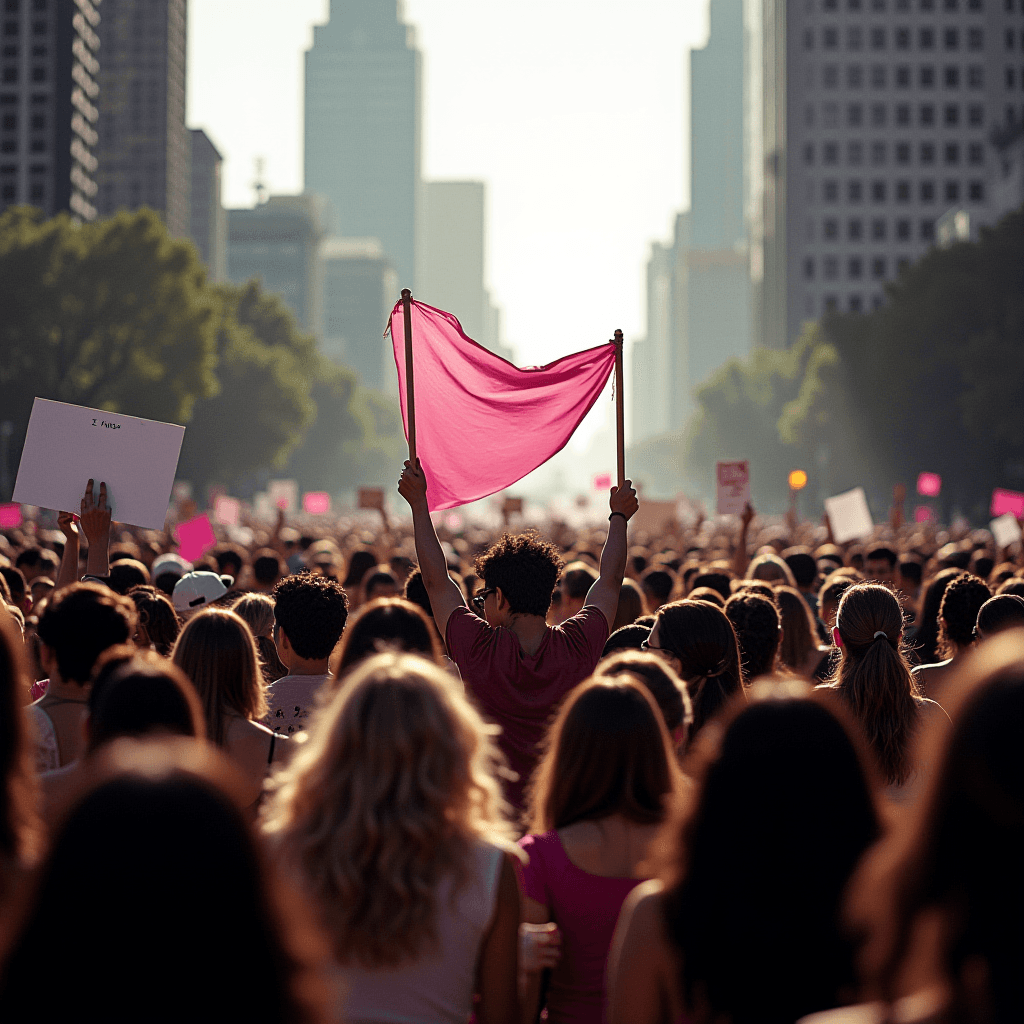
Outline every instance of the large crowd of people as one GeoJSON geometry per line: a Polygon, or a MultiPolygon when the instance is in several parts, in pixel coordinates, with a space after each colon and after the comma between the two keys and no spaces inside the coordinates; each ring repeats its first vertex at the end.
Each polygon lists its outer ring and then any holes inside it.
{"type": "Polygon", "coordinates": [[[825,524],[756,516],[701,518],[645,532],[630,523],[640,504],[630,481],[610,491],[608,522],[498,530],[430,515],[421,467],[407,462],[398,486],[412,519],[251,519],[190,563],[166,533],[113,525],[105,493],[90,482],[79,510],[0,531],[0,1020],[15,1022],[225,1022],[395,1024],[753,1024],[757,1022],[995,1024],[1024,1021],[1024,550],[997,548],[989,532],[892,521],[859,541],[836,544],[825,524]]]}

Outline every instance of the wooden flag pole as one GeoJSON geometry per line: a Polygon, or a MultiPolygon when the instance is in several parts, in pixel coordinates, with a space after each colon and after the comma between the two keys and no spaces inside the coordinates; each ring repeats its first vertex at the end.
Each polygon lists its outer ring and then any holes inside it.
{"type": "Polygon", "coordinates": [[[411,303],[412,295],[410,289],[404,288],[401,293],[404,316],[405,359],[406,381],[406,403],[409,455],[409,459],[415,466],[416,458],[416,440],[413,353],[411,315],[411,303]]]}
{"type": "Polygon", "coordinates": [[[618,488],[624,486],[625,480],[624,423],[623,355],[623,332],[618,328],[614,333],[614,343],[616,347],[615,366],[616,422],[617,446],[617,468],[618,488]]]}

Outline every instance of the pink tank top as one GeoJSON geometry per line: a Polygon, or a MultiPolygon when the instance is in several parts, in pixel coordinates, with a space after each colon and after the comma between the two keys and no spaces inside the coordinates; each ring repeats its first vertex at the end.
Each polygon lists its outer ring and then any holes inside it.
{"type": "Polygon", "coordinates": [[[438,941],[436,949],[394,969],[366,969],[357,965],[333,966],[332,976],[337,994],[330,1020],[352,1024],[377,1024],[381,1022],[411,1024],[465,1024],[471,1014],[480,946],[494,914],[502,850],[481,842],[474,850],[472,872],[468,881],[453,894],[453,878],[444,879],[437,890],[435,929],[438,941]]]}

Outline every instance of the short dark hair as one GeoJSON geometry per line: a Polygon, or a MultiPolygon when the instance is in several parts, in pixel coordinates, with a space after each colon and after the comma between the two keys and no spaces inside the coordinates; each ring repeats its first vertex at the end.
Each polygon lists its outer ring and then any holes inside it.
{"type": "Polygon", "coordinates": [[[984,638],[1007,629],[1024,626],[1024,598],[1014,594],[1005,593],[995,596],[986,601],[979,610],[977,621],[977,631],[984,638]]]}
{"type": "Polygon", "coordinates": [[[83,685],[89,682],[96,660],[103,651],[116,644],[123,644],[133,635],[137,618],[134,603],[105,587],[94,583],[76,583],[56,593],[46,608],[38,624],[38,638],[53,650],[63,680],[83,685]]]}
{"type": "Polygon", "coordinates": [[[273,593],[275,601],[275,621],[287,636],[292,647],[301,658],[319,660],[328,657],[343,633],[348,615],[348,599],[342,585],[326,576],[312,575],[307,571],[286,577],[277,584],[273,593]]]}
{"type": "Polygon", "coordinates": [[[475,570],[489,588],[497,588],[501,590],[513,613],[546,615],[551,602],[551,597],[564,564],[554,545],[544,540],[534,530],[515,535],[505,534],[486,552],[475,559],[475,570]]]}
{"type": "Polygon", "coordinates": [[[904,557],[899,560],[898,570],[900,575],[912,582],[915,586],[919,586],[922,580],[923,574],[923,568],[921,562],[915,558],[909,557],[904,557]]]}
{"type": "Polygon", "coordinates": [[[668,730],[671,734],[681,726],[691,727],[693,720],[693,710],[685,682],[679,678],[663,659],[654,654],[641,651],[622,650],[600,661],[594,674],[606,677],[615,677],[627,674],[637,676],[648,690],[658,706],[668,730]]]}
{"type": "Polygon", "coordinates": [[[896,552],[890,547],[884,545],[880,545],[871,548],[866,552],[865,561],[886,561],[891,571],[897,565],[898,557],[896,552]]]}
{"type": "Polygon", "coordinates": [[[257,582],[264,584],[275,583],[283,574],[282,561],[277,553],[271,549],[264,548],[257,551],[253,561],[253,575],[257,582]]]}
{"type": "Polygon", "coordinates": [[[176,735],[205,738],[205,728],[203,710],[194,687],[179,667],[151,652],[133,654],[128,658],[115,658],[111,672],[98,671],[88,698],[89,714],[89,753],[117,737],[140,737],[157,729],[176,735]]]}
{"type": "Polygon", "coordinates": [[[363,659],[385,651],[390,648],[421,655],[438,663],[442,662],[443,652],[437,632],[420,607],[402,598],[391,597],[374,599],[359,609],[346,629],[335,672],[338,678],[363,659]]]}
{"type": "Polygon", "coordinates": [[[125,595],[132,587],[148,585],[150,581],[150,574],[144,563],[134,559],[124,559],[111,565],[107,579],[107,585],[118,594],[125,595]]]}
{"type": "Polygon", "coordinates": [[[691,592],[696,589],[702,587],[713,590],[720,594],[725,602],[731,595],[731,582],[732,578],[728,573],[717,571],[702,571],[692,579],[691,592]]]}
{"type": "Polygon", "coordinates": [[[586,563],[577,561],[570,564],[562,573],[561,586],[564,595],[572,599],[580,599],[585,598],[590,589],[598,578],[598,574],[586,563]]]}
{"type": "Polygon", "coordinates": [[[364,592],[369,600],[371,597],[371,593],[374,588],[378,586],[383,586],[397,588],[399,587],[398,581],[390,571],[382,570],[378,570],[368,575],[364,580],[364,592]]]}
{"type": "Polygon", "coordinates": [[[726,601],[719,591],[708,586],[702,586],[693,588],[688,595],[687,599],[703,601],[714,604],[719,607],[724,609],[726,601]]]}
{"type": "Polygon", "coordinates": [[[428,617],[432,618],[433,614],[429,596],[422,578],[422,573],[418,566],[408,574],[404,587],[404,598],[422,609],[428,617]]]}
{"type": "Polygon", "coordinates": [[[231,575],[237,580],[245,561],[244,555],[241,549],[233,545],[228,545],[214,551],[219,574],[231,575]]]}
{"type": "Polygon", "coordinates": [[[782,551],[782,557],[790,569],[798,587],[805,588],[810,586],[817,580],[819,573],[818,564],[810,550],[804,547],[794,547],[782,551]]]}
{"type": "Polygon", "coordinates": [[[36,567],[42,560],[42,550],[38,547],[29,547],[19,552],[15,559],[14,566],[19,569],[23,566],[36,567]]]}
{"type": "Polygon", "coordinates": [[[671,572],[663,568],[650,568],[644,572],[641,578],[641,584],[644,589],[649,591],[662,603],[669,600],[675,581],[671,572]]]}
{"type": "Polygon", "coordinates": [[[965,571],[950,581],[945,589],[939,609],[939,651],[946,657],[950,657],[954,652],[952,645],[961,648],[969,646],[974,638],[974,631],[980,609],[993,594],[985,581],[965,571]]]}
{"type": "Polygon", "coordinates": [[[8,585],[12,601],[18,602],[24,599],[27,589],[27,583],[23,574],[20,569],[7,565],[5,566],[0,566],[0,573],[4,578],[8,585]]]}
{"type": "Polygon", "coordinates": [[[627,650],[640,650],[642,643],[648,639],[652,627],[633,623],[621,627],[615,630],[609,635],[602,652],[602,659],[614,653],[627,650]]]}
{"type": "Polygon", "coordinates": [[[773,602],[759,594],[747,591],[735,593],[726,603],[725,613],[734,627],[739,645],[744,675],[749,682],[774,670],[781,638],[781,620],[778,608],[773,602]]]}

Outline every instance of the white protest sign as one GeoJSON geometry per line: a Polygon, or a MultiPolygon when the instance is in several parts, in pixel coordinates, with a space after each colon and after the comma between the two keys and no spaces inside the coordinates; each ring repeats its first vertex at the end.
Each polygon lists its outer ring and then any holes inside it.
{"type": "Polygon", "coordinates": [[[105,482],[113,521],[144,528],[163,530],[185,428],[177,425],[36,398],[33,405],[14,492],[14,501],[55,510],[78,512],[89,478],[93,479],[97,497],[100,481],[105,482]]]}
{"type": "Polygon", "coordinates": [[[1008,512],[990,522],[990,528],[998,548],[1006,548],[1022,539],[1022,530],[1018,521],[1012,512],[1008,512]]]}
{"type": "Polygon", "coordinates": [[[716,510],[718,514],[742,514],[750,498],[749,462],[745,460],[733,462],[717,462],[716,467],[716,510]]]}
{"type": "Polygon", "coordinates": [[[873,530],[874,526],[863,488],[857,487],[847,492],[825,499],[824,504],[828,515],[834,542],[840,544],[869,536],[873,530]]]}
{"type": "Polygon", "coordinates": [[[296,481],[291,479],[283,480],[269,480],[268,491],[271,503],[275,509],[280,509],[287,512],[295,511],[298,507],[298,485],[296,481]]]}

